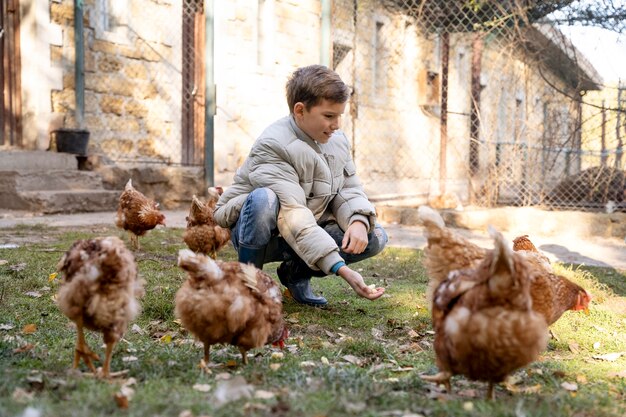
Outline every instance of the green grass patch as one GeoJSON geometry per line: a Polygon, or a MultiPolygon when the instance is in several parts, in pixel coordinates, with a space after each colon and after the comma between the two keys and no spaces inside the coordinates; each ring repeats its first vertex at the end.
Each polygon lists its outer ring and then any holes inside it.
{"type": "MultiPolygon", "coordinates": [[[[395,416],[412,415],[435,416],[626,416],[626,271],[558,264],[556,270],[589,290],[594,295],[590,315],[568,312],[551,328],[553,335],[546,352],[536,362],[515,373],[516,386],[499,386],[495,403],[483,400],[487,385],[453,377],[454,394],[446,396],[440,388],[421,380],[419,374],[436,372],[431,322],[424,295],[427,281],[420,250],[388,248],[377,257],[355,265],[368,283],[386,287],[386,296],[374,302],[361,299],[338,277],[313,278],[313,288],[328,298],[329,306],[323,309],[305,307],[286,299],[283,309],[291,334],[284,351],[269,347],[252,351],[249,366],[243,366],[237,348],[219,345],[212,347],[210,374],[197,368],[204,351],[177,323],[174,316],[174,295],[187,276],[176,264],[178,250],[184,247],[181,229],[157,229],[140,238],[141,250],[135,253],[139,273],[146,282],[146,294],[141,301],[142,312],[114,351],[111,371],[128,370],[124,377],[107,381],[92,378],[81,363],[80,372],[70,371],[76,334],[73,325],[61,314],[52,298],[58,289],[58,279],[49,280],[60,258],[76,239],[115,234],[128,242],[128,235],[112,227],[69,229],[38,226],[2,230],[20,245],[17,249],[0,249],[0,416],[22,416],[27,406],[39,410],[42,416],[280,416],[395,416]],[[121,410],[113,397],[134,377],[129,408],[121,410]],[[231,396],[236,389],[224,387],[232,380],[243,396],[236,400],[222,399],[224,391],[231,396]],[[29,334],[23,328],[35,324],[36,330],[29,334]]],[[[101,335],[88,331],[87,340],[92,349],[103,355],[101,335]]],[[[219,254],[220,259],[235,260],[236,253],[230,247],[219,254]]],[[[275,278],[277,263],[265,265],[265,270],[275,278]]]]}

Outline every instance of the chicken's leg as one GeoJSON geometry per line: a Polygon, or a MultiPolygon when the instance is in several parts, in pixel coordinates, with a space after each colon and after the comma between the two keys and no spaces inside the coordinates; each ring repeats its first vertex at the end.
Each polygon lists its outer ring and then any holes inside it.
{"type": "Polygon", "coordinates": [[[493,381],[488,383],[488,388],[486,398],[487,400],[491,400],[491,401],[495,400],[495,393],[493,381]]]}
{"type": "Polygon", "coordinates": [[[210,355],[210,344],[206,343],[204,343],[204,356],[202,360],[200,362],[199,367],[203,370],[209,373],[210,373],[208,366],[210,355]]]}
{"type": "Polygon", "coordinates": [[[115,340],[110,342],[106,342],[105,358],[102,370],[102,376],[107,379],[110,375],[110,365],[112,353],[115,344],[115,340]]]}
{"type": "Polygon", "coordinates": [[[79,364],[81,357],[90,369],[95,375],[96,369],[91,360],[100,360],[97,354],[90,350],[85,341],[84,333],[83,329],[82,324],[77,324],[77,342],[76,346],[74,359],[73,364],[73,368],[77,368],[79,364]]]}
{"type": "Polygon", "coordinates": [[[239,349],[242,355],[242,361],[244,365],[248,365],[247,350],[241,347],[239,347],[239,349]]]}

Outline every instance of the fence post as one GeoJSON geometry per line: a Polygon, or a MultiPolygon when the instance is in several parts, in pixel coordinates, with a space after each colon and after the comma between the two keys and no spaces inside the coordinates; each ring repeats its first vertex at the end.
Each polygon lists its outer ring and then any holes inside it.
{"type": "Polygon", "coordinates": [[[204,175],[205,187],[214,186],[214,117],[216,113],[216,90],[214,76],[214,0],[206,0],[205,3],[205,70],[205,118],[204,175]]]}
{"type": "Polygon", "coordinates": [[[85,104],[84,99],[85,84],[84,77],[84,49],[83,4],[83,0],[74,0],[74,9],[75,51],[75,100],[76,102],[75,115],[78,127],[83,129],[84,125],[84,108],[85,104]]]}
{"type": "Polygon", "coordinates": [[[333,64],[331,61],[331,50],[332,52],[331,43],[331,0],[321,0],[321,37],[320,64],[330,68],[333,64]]]}
{"type": "Polygon", "coordinates": [[[441,35],[442,39],[441,56],[442,54],[441,69],[442,74],[441,81],[441,105],[440,128],[440,152],[439,189],[440,195],[444,195],[446,191],[447,173],[447,145],[448,133],[447,129],[448,111],[448,88],[449,66],[449,33],[444,31],[441,35]]]}

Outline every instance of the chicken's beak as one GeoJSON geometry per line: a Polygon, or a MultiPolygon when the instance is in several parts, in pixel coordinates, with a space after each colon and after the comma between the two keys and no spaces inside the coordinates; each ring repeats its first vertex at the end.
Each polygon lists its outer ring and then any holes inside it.
{"type": "Polygon", "coordinates": [[[590,314],[589,309],[590,308],[586,307],[584,309],[584,314],[588,315],[590,314]]]}

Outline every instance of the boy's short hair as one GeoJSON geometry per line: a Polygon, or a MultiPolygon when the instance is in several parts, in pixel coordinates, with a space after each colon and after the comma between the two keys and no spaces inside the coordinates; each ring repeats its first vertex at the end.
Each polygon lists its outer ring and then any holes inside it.
{"type": "Polygon", "coordinates": [[[345,103],[348,99],[350,95],[350,91],[348,87],[341,79],[337,73],[322,65],[312,65],[299,68],[293,72],[286,84],[286,94],[290,112],[293,114],[295,103],[302,102],[307,110],[316,105],[323,99],[338,103],[345,103]]]}

